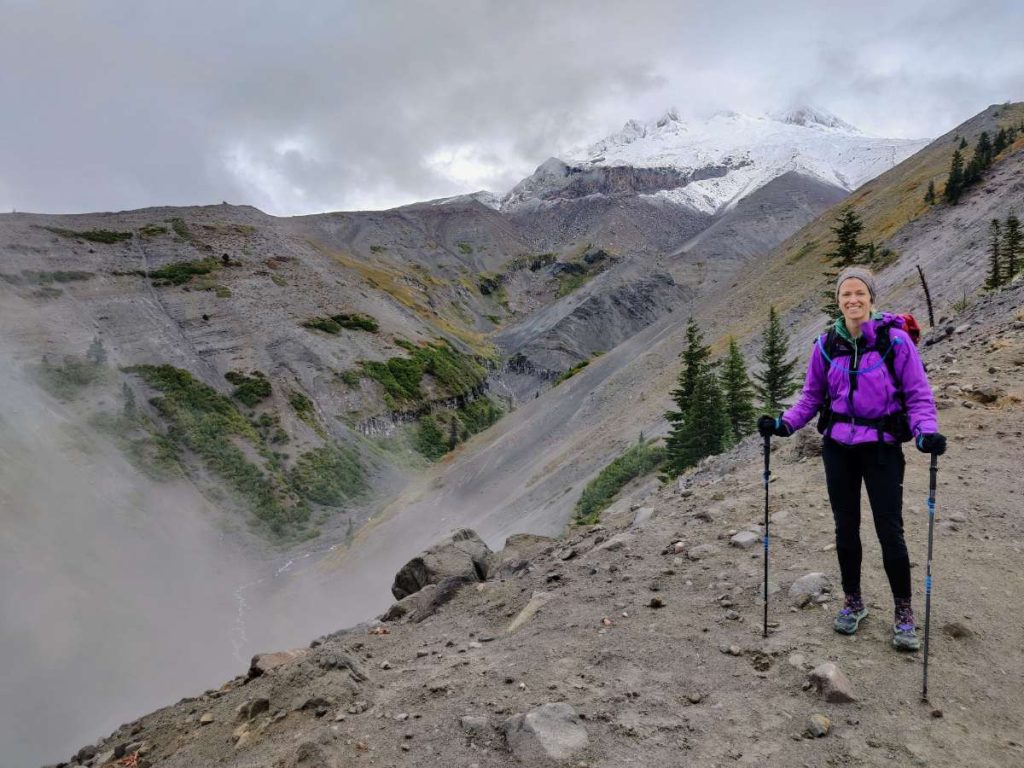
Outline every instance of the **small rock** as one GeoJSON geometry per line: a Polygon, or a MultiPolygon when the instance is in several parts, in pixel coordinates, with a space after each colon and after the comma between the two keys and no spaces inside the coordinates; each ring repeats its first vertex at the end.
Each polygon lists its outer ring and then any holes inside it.
{"type": "Polygon", "coordinates": [[[742,650],[737,644],[733,644],[728,647],[728,654],[734,656],[739,656],[742,654],[742,650]]]}
{"type": "Polygon", "coordinates": [[[249,721],[263,713],[269,711],[269,700],[266,698],[257,698],[245,702],[236,709],[236,721],[241,722],[249,721]]]}
{"type": "Polygon", "coordinates": [[[731,609],[726,611],[725,616],[726,620],[732,620],[734,621],[740,619],[740,614],[736,611],[731,609]]]}
{"type": "Polygon", "coordinates": [[[933,709],[930,713],[931,717],[938,719],[943,717],[945,715],[941,709],[933,709]]]}
{"type": "Polygon", "coordinates": [[[482,736],[488,733],[490,729],[490,724],[488,718],[483,716],[478,716],[468,715],[461,718],[461,727],[468,735],[477,737],[482,736]]]}
{"type": "Polygon", "coordinates": [[[832,588],[830,580],[824,573],[816,572],[811,572],[797,579],[791,586],[789,590],[789,595],[792,600],[803,594],[808,594],[813,598],[825,592],[830,592],[832,588]]]}
{"type": "Polygon", "coordinates": [[[693,692],[687,695],[687,700],[692,704],[696,704],[700,703],[703,699],[703,695],[698,692],[693,692]]]}
{"type": "Polygon", "coordinates": [[[803,608],[810,604],[812,599],[811,595],[807,593],[803,593],[793,599],[791,605],[795,608],[803,608]]]}
{"type": "Polygon", "coordinates": [[[567,561],[574,558],[577,554],[577,550],[573,547],[566,547],[561,549],[557,553],[557,557],[563,561],[567,561]]]}
{"type": "Polygon", "coordinates": [[[802,670],[806,661],[805,657],[799,653],[791,653],[787,659],[787,663],[791,666],[799,670],[802,670]]]}
{"type": "Polygon", "coordinates": [[[680,554],[686,551],[686,545],[683,541],[678,541],[673,544],[672,550],[676,554],[680,554]]]}
{"type": "Polygon", "coordinates": [[[714,544],[708,543],[690,548],[687,552],[687,558],[693,561],[697,561],[714,554],[719,550],[714,544]]]}
{"type": "Polygon", "coordinates": [[[760,535],[752,531],[741,531],[730,538],[730,545],[743,549],[748,549],[758,543],[761,539],[760,535]]]}
{"type": "Polygon", "coordinates": [[[199,720],[200,725],[206,725],[214,722],[214,717],[212,713],[208,712],[202,715],[199,720]]]}
{"type": "Polygon", "coordinates": [[[837,665],[831,662],[826,662],[815,668],[809,675],[808,680],[816,686],[818,692],[830,703],[844,703],[856,701],[850,681],[837,665]]]}
{"type": "Polygon", "coordinates": [[[384,660],[380,664],[380,669],[383,670],[389,670],[393,667],[392,666],[389,661],[384,660]]]}
{"type": "Polygon", "coordinates": [[[828,717],[820,714],[812,714],[808,719],[806,733],[811,737],[819,738],[827,735],[831,728],[831,722],[828,717]]]}
{"type": "Polygon", "coordinates": [[[657,597],[652,597],[647,606],[653,609],[657,609],[661,608],[665,606],[665,604],[661,598],[657,597]]]}

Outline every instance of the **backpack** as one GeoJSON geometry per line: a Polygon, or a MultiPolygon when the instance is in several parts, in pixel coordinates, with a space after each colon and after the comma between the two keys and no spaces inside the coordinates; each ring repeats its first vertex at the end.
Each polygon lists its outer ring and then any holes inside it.
{"type": "MultiPolygon", "coordinates": [[[[878,328],[874,344],[863,351],[876,351],[887,368],[895,390],[899,410],[880,418],[873,419],[836,413],[831,408],[831,399],[826,391],[825,400],[819,412],[817,431],[829,438],[834,423],[852,423],[858,425],[872,427],[877,430],[879,443],[883,443],[883,432],[890,434],[899,442],[907,442],[913,439],[901,384],[895,368],[895,345],[890,336],[890,324],[878,328]]],[[[849,355],[851,351],[847,342],[840,338],[833,326],[818,342],[824,354],[826,379],[834,358],[849,355]]],[[[916,347],[920,339],[922,329],[912,314],[895,315],[896,320],[902,321],[904,329],[916,347]]],[[[849,373],[851,391],[856,389],[857,375],[866,371],[851,369],[849,373]]]]}

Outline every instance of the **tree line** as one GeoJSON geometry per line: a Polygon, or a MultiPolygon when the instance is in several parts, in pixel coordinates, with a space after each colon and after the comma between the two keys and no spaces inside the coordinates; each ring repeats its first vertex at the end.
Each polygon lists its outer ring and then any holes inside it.
{"type": "Polygon", "coordinates": [[[797,359],[789,357],[788,338],[774,307],[770,307],[768,323],[762,334],[762,348],[756,359],[762,364],[762,370],[750,377],[745,359],[734,337],[729,337],[728,350],[723,360],[712,361],[710,347],[705,343],[703,332],[691,316],[686,331],[686,346],[681,356],[683,365],[678,377],[678,387],[670,393],[677,408],[664,414],[671,425],[666,445],[663,479],[672,479],[707,456],[723,452],[755,430],[755,395],[759,406],[769,413],[781,411],[784,401],[799,388],[794,375],[797,359]]]}
{"type": "MultiPolygon", "coordinates": [[[[944,201],[952,205],[957,204],[964,191],[979,182],[983,174],[992,164],[997,156],[1014,142],[1020,132],[1024,132],[1024,122],[1019,126],[1001,127],[993,140],[986,130],[981,133],[975,145],[971,159],[965,163],[963,151],[968,147],[966,139],[961,137],[952,157],[950,166],[942,196],[944,201]]],[[[933,179],[929,184],[923,201],[930,205],[939,202],[933,179]]]]}

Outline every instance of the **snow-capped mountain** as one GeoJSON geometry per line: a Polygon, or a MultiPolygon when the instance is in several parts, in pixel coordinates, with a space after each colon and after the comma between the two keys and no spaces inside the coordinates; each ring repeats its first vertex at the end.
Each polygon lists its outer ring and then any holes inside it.
{"type": "MultiPolygon", "coordinates": [[[[639,196],[685,206],[702,213],[715,214],[785,173],[795,171],[851,191],[928,145],[929,139],[912,140],[872,137],[822,109],[803,107],[785,112],[756,117],[734,112],[720,112],[703,121],[683,121],[674,109],[652,123],[629,120],[621,130],[589,146],[570,151],[560,160],[552,157],[504,197],[502,208],[517,208],[560,198],[560,191],[579,192],[579,180],[606,169],[627,167],[647,171],[647,189],[637,189],[639,196]],[[650,172],[660,174],[663,182],[658,190],[650,190],[650,172]]],[[[594,182],[581,185],[588,194],[596,191],[594,182]]]]}

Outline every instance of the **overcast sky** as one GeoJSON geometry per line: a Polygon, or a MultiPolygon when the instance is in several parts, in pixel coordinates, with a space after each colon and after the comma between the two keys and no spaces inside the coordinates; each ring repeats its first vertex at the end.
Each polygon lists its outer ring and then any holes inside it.
{"type": "Polygon", "coordinates": [[[871,134],[915,138],[937,136],[993,103],[1024,99],[1024,2],[972,0],[916,0],[908,2],[661,2],[409,0],[269,2],[173,0],[0,0],[0,210],[73,212],[221,202],[247,203],[278,215],[385,207],[485,188],[501,194],[550,156],[618,130],[629,118],[654,119],[674,105],[684,118],[723,108],[758,114],[806,102],[829,110],[871,134]]]}

